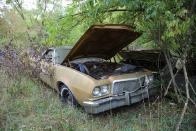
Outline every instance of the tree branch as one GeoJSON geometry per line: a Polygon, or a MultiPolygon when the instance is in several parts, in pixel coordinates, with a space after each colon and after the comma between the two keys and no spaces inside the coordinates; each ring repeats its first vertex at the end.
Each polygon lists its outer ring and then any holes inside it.
{"type": "MultiPolygon", "coordinates": [[[[103,13],[114,12],[142,12],[145,10],[143,9],[132,10],[128,9],[109,9],[111,10],[107,10],[103,11],[103,13]]],[[[71,15],[72,17],[84,14],[88,13],[90,11],[83,11],[85,12],[81,12],[71,15]]],[[[61,19],[65,17],[63,17],[58,18],[61,19]]]]}
{"type": "MultiPolygon", "coordinates": [[[[186,96],[187,94],[186,102],[185,102],[183,110],[181,116],[180,120],[176,128],[176,131],[179,131],[179,129],[184,118],[184,116],[188,107],[188,104],[189,100],[194,104],[195,104],[193,100],[190,98],[189,89],[190,82],[188,78],[186,67],[185,63],[186,63],[187,54],[188,46],[191,45],[192,41],[192,26],[190,26],[189,33],[189,40],[185,50],[182,64],[183,64],[183,68],[184,74],[186,85],[185,84],[186,90],[186,96]]],[[[190,13],[189,12],[189,17],[191,17],[194,10],[196,4],[196,0],[193,0],[190,13]]]]}
{"type": "Polygon", "coordinates": [[[170,59],[168,57],[168,52],[169,51],[165,50],[163,52],[168,66],[172,81],[174,88],[175,94],[177,97],[178,103],[180,101],[178,92],[177,91],[178,86],[175,79],[174,75],[173,70],[170,59]]]}
{"type": "MultiPolygon", "coordinates": [[[[169,88],[172,82],[172,78],[169,82],[169,83],[165,92],[164,95],[165,97],[167,95],[169,88]]],[[[178,69],[174,76],[174,78],[175,78],[179,71],[178,69]]]]}

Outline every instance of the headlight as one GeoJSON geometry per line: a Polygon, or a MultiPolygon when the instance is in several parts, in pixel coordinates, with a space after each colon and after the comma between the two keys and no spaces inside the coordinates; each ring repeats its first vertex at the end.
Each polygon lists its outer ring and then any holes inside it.
{"type": "Polygon", "coordinates": [[[148,77],[149,81],[151,84],[154,80],[154,76],[152,75],[151,75],[149,76],[148,77]]]}
{"type": "Polygon", "coordinates": [[[145,85],[147,85],[152,84],[154,80],[154,76],[152,75],[148,75],[150,76],[146,76],[145,79],[145,85]]]}
{"type": "Polygon", "coordinates": [[[92,96],[95,97],[103,96],[109,94],[109,91],[110,85],[101,85],[103,86],[98,86],[94,88],[92,92],[92,96]]]}
{"type": "Polygon", "coordinates": [[[98,96],[100,93],[101,89],[99,87],[95,87],[93,90],[93,94],[94,96],[98,96]]]}

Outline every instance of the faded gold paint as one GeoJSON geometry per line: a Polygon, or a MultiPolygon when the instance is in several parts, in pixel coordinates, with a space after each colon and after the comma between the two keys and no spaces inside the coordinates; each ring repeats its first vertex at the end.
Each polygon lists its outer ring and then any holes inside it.
{"type": "MultiPolygon", "coordinates": [[[[104,26],[92,26],[81,38],[68,55],[64,61],[65,62],[79,58],[91,57],[95,56],[99,58],[108,59],[109,59],[114,56],[117,52],[126,46],[140,36],[143,33],[134,32],[134,28],[128,26],[122,25],[106,25],[104,26]],[[96,32],[100,38],[103,34],[99,33],[103,31],[105,31],[108,36],[108,31],[112,33],[113,32],[111,31],[116,32],[115,37],[116,41],[115,42],[113,38],[115,36],[106,37],[105,35],[104,41],[102,41],[106,43],[101,43],[105,46],[100,46],[100,42],[98,38],[97,39],[95,34],[93,36],[93,31],[96,35],[96,32]],[[122,33],[126,36],[126,40],[123,42],[119,39],[122,33]],[[110,44],[106,39],[108,38],[112,39],[111,40],[110,44]],[[115,43],[116,42],[116,45],[114,49],[113,43],[115,43]],[[103,47],[103,49],[102,50],[98,48],[96,47],[103,47]],[[91,40],[96,40],[92,43],[91,44],[91,40]],[[91,53],[90,55],[89,51],[90,49],[91,53]],[[111,50],[106,50],[106,49],[110,49],[111,50]],[[100,30],[100,28],[102,29],[104,30],[100,30]]],[[[142,72],[138,72],[121,75],[115,76],[111,76],[107,79],[105,79],[97,80],[92,77],[69,67],[64,66],[57,64],[50,63],[50,64],[42,62],[42,72],[40,75],[41,79],[53,88],[57,90],[58,94],[59,92],[57,85],[58,82],[61,82],[67,86],[72,92],[79,104],[82,105],[84,101],[91,101],[99,99],[110,96],[111,94],[97,98],[93,98],[92,96],[92,92],[94,88],[94,87],[102,85],[109,84],[111,88],[110,89],[112,88],[112,83],[114,80],[118,80],[132,78],[137,78],[144,75],[149,75],[153,72],[146,70],[142,72]],[[44,68],[47,67],[48,69],[44,68]]]]}
{"type": "Polygon", "coordinates": [[[41,76],[42,80],[55,89],[59,92],[57,85],[57,82],[61,82],[65,84],[72,92],[80,105],[83,105],[83,102],[86,101],[91,101],[99,99],[110,96],[110,94],[108,95],[97,98],[93,98],[92,95],[92,91],[94,87],[102,85],[109,84],[111,88],[112,86],[112,82],[115,80],[125,79],[132,78],[137,78],[144,75],[149,75],[153,72],[147,70],[143,72],[138,72],[127,74],[115,76],[111,76],[107,79],[105,79],[97,80],[87,75],[69,67],[67,67],[60,65],[56,64],[52,64],[49,68],[54,70],[54,75],[49,75],[52,77],[47,77],[47,75],[43,75],[41,76]]]}

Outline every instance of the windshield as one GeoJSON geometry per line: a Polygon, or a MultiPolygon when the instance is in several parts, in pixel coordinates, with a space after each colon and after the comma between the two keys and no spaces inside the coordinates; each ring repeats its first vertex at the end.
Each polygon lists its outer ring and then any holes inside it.
{"type": "Polygon", "coordinates": [[[59,48],[55,49],[55,56],[54,54],[55,63],[62,64],[62,62],[63,62],[65,58],[68,54],[72,48],[66,48],[68,47],[64,48],[59,48]]]}

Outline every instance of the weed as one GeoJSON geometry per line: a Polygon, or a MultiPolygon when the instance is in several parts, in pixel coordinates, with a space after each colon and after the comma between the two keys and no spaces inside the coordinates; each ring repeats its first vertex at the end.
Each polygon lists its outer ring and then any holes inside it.
{"type": "MultiPolygon", "coordinates": [[[[61,102],[57,93],[50,89],[45,87],[45,85],[31,80],[30,78],[22,76],[20,78],[14,79],[8,77],[1,69],[0,72],[1,81],[0,90],[0,130],[53,130],[51,131],[60,130],[66,130],[70,131],[77,130],[81,131],[92,130],[98,131],[101,130],[121,130],[125,131],[158,130],[174,130],[179,119],[181,111],[181,107],[175,106],[169,104],[169,100],[165,98],[159,99],[156,103],[152,104],[148,103],[150,101],[144,101],[143,103],[139,103],[119,108],[109,111],[101,113],[97,115],[91,115],[86,113],[82,107],[74,108],[70,106],[66,105],[61,102]]],[[[182,124],[182,130],[186,130],[190,131],[195,130],[196,116],[190,108],[182,124]]]]}

